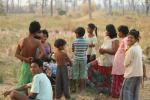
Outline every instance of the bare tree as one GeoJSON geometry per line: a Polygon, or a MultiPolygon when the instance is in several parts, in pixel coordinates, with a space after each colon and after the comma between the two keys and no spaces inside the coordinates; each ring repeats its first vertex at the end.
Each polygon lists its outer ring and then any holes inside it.
{"type": "Polygon", "coordinates": [[[112,15],[112,5],[111,0],[109,0],[109,12],[108,10],[109,15],[112,15]]]}
{"type": "Polygon", "coordinates": [[[125,12],[124,5],[124,0],[120,0],[121,8],[122,6],[122,10],[123,16],[125,12]]]}
{"type": "Polygon", "coordinates": [[[107,0],[103,0],[104,9],[107,9],[107,0]]]}
{"type": "Polygon", "coordinates": [[[45,7],[44,3],[45,5],[45,0],[42,0],[42,6],[41,4],[42,10],[42,16],[44,13],[44,5],[45,7]]]}
{"type": "Polygon", "coordinates": [[[135,0],[131,0],[131,6],[133,11],[135,11],[135,0]]]}
{"type": "Polygon", "coordinates": [[[9,0],[6,0],[6,11],[8,14],[9,8],[9,0]]]}
{"type": "Polygon", "coordinates": [[[148,15],[150,8],[150,1],[149,0],[145,0],[146,10],[146,14],[148,15]]]}
{"type": "Polygon", "coordinates": [[[73,9],[75,12],[77,4],[77,0],[73,0],[73,9]]]}
{"type": "Polygon", "coordinates": [[[89,8],[89,19],[92,19],[92,7],[91,0],[88,0],[89,8]]]}
{"type": "Polygon", "coordinates": [[[53,0],[51,0],[50,3],[50,10],[51,12],[50,11],[52,17],[53,15],[53,0]]]}
{"type": "Polygon", "coordinates": [[[11,12],[15,13],[14,12],[14,7],[15,9],[14,0],[11,0],[11,12]]]}

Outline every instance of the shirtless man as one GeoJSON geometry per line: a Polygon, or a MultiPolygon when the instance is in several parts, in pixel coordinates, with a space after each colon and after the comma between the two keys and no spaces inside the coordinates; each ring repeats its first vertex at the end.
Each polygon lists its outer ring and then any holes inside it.
{"type": "Polygon", "coordinates": [[[40,41],[39,40],[34,38],[35,34],[40,31],[40,29],[41,27],[39,22],[35,21],[34,21],[30,23],[29,30],[29,36],[28,36],[25,38],[18,44],[15,56],[22,61],[21,74],[19,80],[18,86],[23,86],[23,85],[31,82],[32,80],[32,74],[30,70],[30,64],[36,53],[37,48],[39,48],[41,52],[39,56],[39,59],[43,57],[45,54],[44,48],[43,47],[40,41]]]}

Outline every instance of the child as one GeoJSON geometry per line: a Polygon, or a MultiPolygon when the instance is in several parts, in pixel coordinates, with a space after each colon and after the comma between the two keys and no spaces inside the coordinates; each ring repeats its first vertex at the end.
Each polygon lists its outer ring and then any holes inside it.
{"type": "Polygon", "coordinates": [[[68,56],[65,52],[64,49],[65,49],[66,41],[62,39],[57,39],[54,44],[55,48],[56,46],[55,58],[57,65],[56,81],[56,99],[60,99],[63,93],[66,99],[70,99],[69,86],[69,82],[68,73],[67,64],[70,63],[71,65],[71,61],[68,56]]]}
{"type": "Polygon", "coordinates": [[[95,45],[97,41],[97,37],[96,37],[97,36],[97,27],[93,23],[88,24],[88,28],[87,27],[88,37],[87,38],[89,45],[87,50],[87,63],[91,62],[92,61],[96,59],[96,49],[95,49],[95,45]],[[93,31],[95,31],[95,35],[93,34],[93,31]],[[96,36],[95,36],[96,35],[96,36]]]}
{"type": "Polygon", "coordinates": [[[129,47],[127,51],[126,51],[124,64],[125,68],[124,78],[124,83],[122,89],[121,100],[139,100],[140,82],[141,84],[143,73],[143,69],[142,54],[142,50],[138,42],[139,42],[139,37],[140,39],[139,33],[140,32],[134,29],[133,29],[129,32],[128,39],[128,45],[129,47]]]}
{"type": "Polygon", "coordinates": [[[88,43],[86,39],[83,38],[83,37],[85,33],[85,29],[81,27],[79,27],[75,30],[76,38],[77,38],[73,43],[73,49],[72,47],[74,54],[74,61],[72,69],[73,74],[72,77],[75,84],[74,84],[75,86],[73,92],[76,92],[77,84],[78,79],[80,81],[79,83],[80,87],[80,91],[83,91],[85,87],[85,81],[87,78],[87,67],[86,69],[87,59],[86,52],[88,47],[88,43]]]}
{"type": "Polygon", "coordinates": [[[118,36],[122,39],[120,43],[119,47],[115,55],[113,63],[112,72],[112,76],[113,76],[112,80],[111,95],[113,98],[119,98],[120,94],[120,89],[121,91],[123,81],[124,79],[123,74],[124,76],[124,71],[125,69],[123,64],[124,62],[125,56],[125,52],[127,48],[127,39],[128,41],[127,35],[129,31],[127,26],[123,25],[121,25],[120,27],[119,25],[118,32],[119,30],[118,36]]]}

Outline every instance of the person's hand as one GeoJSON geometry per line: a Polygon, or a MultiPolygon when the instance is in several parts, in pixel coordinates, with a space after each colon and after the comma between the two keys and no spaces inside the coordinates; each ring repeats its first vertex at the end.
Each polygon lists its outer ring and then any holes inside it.
{"type": "Polygon", "coordinates": [[[105,49],[101,48],[99,49],[99,53],[104,54],[105,53],[105,49]]]}
{"type": "Polygon", "coordinates": [[[33,57],[27,57],[29,58],[25,58],[25,62],[30,63],[33,61],[33,57]]]}
{"type": "Polygon", "coordinates": [[[12,92],[10,91],[6,91],[3,93],[4,97],[6,97],[12,92]]]}

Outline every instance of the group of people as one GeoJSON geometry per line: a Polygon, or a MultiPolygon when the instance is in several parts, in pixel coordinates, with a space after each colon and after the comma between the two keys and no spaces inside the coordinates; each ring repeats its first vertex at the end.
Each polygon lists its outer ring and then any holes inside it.
{"type": "Polygon", "coordinates": [[[108,24],[106,27],[105,37],[102,45],[98,44],[99,39],[98,38],[97,29],[96,25],[92,23],[88,24],[87,31],[87,36],[85,36],[86,31],[83,27],[79,27],[75,29],[74,34],[75,32],[76,38],[72,44],[72,51],[74,56],[72,60],[69,57],[65,49],[67,43],[65,39],[56,39],[53,46],[57,49],[54,51],[55,59],[57,64],[56,81],[56,85],[55,89],[52,89],[51,82],[46,75],[43,66],[43,62],[48,60],[49,56],[52,52],[51,45],[46,41],[49,36],[47,30],[41,30],[40,22],[32,21],[29,27],[29,36],[28,36],[19,42],[16,52],[15,56],[22,61],[21,73],[18,85],[19,88],[4,92],[4,96],[10,95],[11,100],[53,100],[54,97],[57,100],[61,100],[63,94],[67,100],[72,99],[70,95],[70,91],[76,93],[80,92],[81,94],[85,92],[87,86],[89,86],[96,90],[99,96],[104,95],[110,96],[114,98],[121,98],[121,100],[139,100],[139,96],[140,84],[142,81],[143,76],[145,76],[145,72],[143,72],[142,50],[139,44],[140,34],[138,30],[132,29],[129,31],[128,27],[124,25],[118,26],[118,34],[113,24],[108,24]],[[71,66],[71,79],[69,78],[68,71],[68,66],[71,66]],[[98,52],[100,55],[97,54],[97,46],[99,46],[98,52]],[[18,92],[23,90],[24,93],[18,92]],[[27,89],[30,88],[30,91],[27,89]],[[117,34],[119,37],[118,39],[117,34]],[[55,93],[55,95],[52,94],[55,93]]]}

